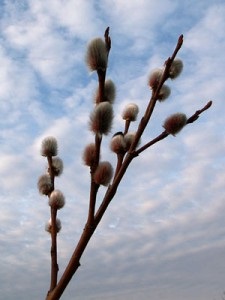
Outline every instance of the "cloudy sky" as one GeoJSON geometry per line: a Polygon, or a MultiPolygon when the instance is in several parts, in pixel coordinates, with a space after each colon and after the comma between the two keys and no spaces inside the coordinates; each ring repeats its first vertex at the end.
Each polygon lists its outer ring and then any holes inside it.
{"type": "MultiPolygon", "coordinates": [[[[171,136],[141,154],[130,167],[115,197],[81,260],[81,266],[61,299],[92,300],[96,299],[113,300],[159,300],[221,300],[225,287],[225,136],[224,101],[225,79],[225,4],[223,0],[158,0],[102,0],[98,1],[66,0],[1,0],[0,5],[0,182],[1,189],[0,232],[0,287],[2,300],[37,300],[44,299],[49,287],[50,265],[50,238],[43,228],[49,217],[49,209],[46,198],[37,192],[37,178],[45,172],[46,160],[39,155],[42,138],[52,135],[58,139],[59,155],[64,160],[64,173],[56,182],[56,187],[62,191],[66,198],[66,207],[58,213],[63,226],[58,238],[60,276],[82,231],[86,218],[89,190],[89,169],[82,164],[82,153],[85,145],[93,141],[93,135],[89,132],[88,123],[97,82],[96,74],[89,72],[84,60],[87,43],[93,38],[101,36],[109,25],[112,42],[107,77],[113,80],[117,88],[117,95],[114,107],[115,120],[111,134],[103,140],[102,159],[108,160],[114,165],[116,161],[108,146],[113,133],[123,129],[121,114],[125,104],[132,102],[138,104],[140,112],[138,120],[142,117],[151,92],[147,85],[148,77],[152,69],[160,67],[172,52],[180,34],[184,34],[184,44],[179,54],[184,63],[184,70],[180,77],[168,83],[173,91],[166,102],[157,104],[152,120],[142,139],[143,144],[161,133],[164,119],[172,113],[183,112],[189,116],[213,99],[213,106],[201,116],[197,122],[188,126],[175,137],[171,136]]],[[[100,188],[98,205],[106,189],[100,188]]],[[[136,131],[137,121],[131,129],[136,131]]]]}

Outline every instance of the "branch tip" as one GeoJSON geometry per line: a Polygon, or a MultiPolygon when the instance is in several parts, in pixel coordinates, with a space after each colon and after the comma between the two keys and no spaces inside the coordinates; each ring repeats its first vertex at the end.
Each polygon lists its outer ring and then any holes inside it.
{"type": "Polygon", "coordinates": [[[109,53],[111,46],[111,39],[109,35],[109,33],[110,27],[108,26],[105,31],[104,35],[106,46],[109,53]]]}
{"type": "Polygon", "coordinates": [[[207,109],[211,107],[213,102],[214,101],[210,100],[205,107],[205,109],[207,109]]]}
{"type": "Polygon", "coordinates": [[[178,39],[178,44],[181,46],[183,43],[183,36],[184,38],[183,34],[181,34],[178,39]]]}
{"type": "Polygon", "coordinates": [[[109,36],[109,31],[110,27],[108,26],[105,31],[105,32],[104,36],[107,37],[109,36]]]}

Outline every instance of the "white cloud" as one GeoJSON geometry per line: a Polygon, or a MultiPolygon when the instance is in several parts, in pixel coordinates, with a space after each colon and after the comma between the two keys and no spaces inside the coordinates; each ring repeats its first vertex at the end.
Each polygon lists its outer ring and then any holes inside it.
{"type": "MultiPolygon", "coordinates": [[[[0,51],[1,71],[0,79],[1,155],[0,167],[1,199],[1,252],[4,259],[0,261],[1,292],[8,299],[22,298],[42,299],[47,291],[49,279],[49,237],[44,231],[44,225],[50,216],[46,197],[37,194],[36,183],[38,176],[45,172],[46,160],[39,155],[42,138],[53,134],[59,141],[59,156],[64,160],[64,173],[55,183],[66,195],[66,206],[60,213],[63,229],[59,236],[60,268],[61,273],[84,226],[89,192],[89,169],[82,164],[81,156],[85,145],[94,139],[88,128],[89,114],[93,107],[92,98],[97,82],[95,73],[89,76],[83,60],[86,42],[91,38],[104,33],[105,27],[109,25],[112,38],[112,46],[108,76],[114,80],[117,86],[116,114],[113,132],[121,129],[123,124],[119,115],[127,102],[137,102],[140,107],[140,119],[151,92],[146,83],[151,68],[159,67],[173,50],[179,32],[185,34],[184,46],[180,53],[185,65],[183,75],[175,81],[169,83],[172,87],[172,96],[166,103],[158,104],[150,126],[142,139],[144,143],[162,131],[161,125],[165,117],[176,110],[182,110],[189,115],[203,106],[212,97],[214,105],[194,123],[187,126],[176,138],[170,137],[143,153],[135,159],[124,178],[118,191],[81,261],[82,266],[62,299],[71,299],[75,293],[78,299],[148,299],[150,294],[153,299],[194,299],[219,298],[224,288],[222,262],[224,258],[224,192],[224,138],[223,95],[224,83],[223,66],[224,40],[223,36],[224,20],[224,5],[220,0],[211,5],[208,1],[187,3],[147,1],[97,1],[48,1],[27,2],[6,1],[1,22],[1,37],[2,43],[0,51]],[[16,283],[9,288],[8,282],[16,283]]],[[[109,137],[103,141],[102,158],[115,162],[115,157],[108,150],[109,137]]],[[[106,189],[102,187],[99,194],[98,205],[106,189]]]]}

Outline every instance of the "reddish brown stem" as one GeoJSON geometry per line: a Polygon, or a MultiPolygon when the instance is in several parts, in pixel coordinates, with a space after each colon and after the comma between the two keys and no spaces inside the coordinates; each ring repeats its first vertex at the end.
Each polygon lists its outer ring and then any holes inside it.
{"type": "Polygon", "coordinates": [[[116,177],[122,165],[124,156],[126,154],[120,153],[122,154],[117,154],[117,164],[114,176],[114,179],[116,177]]]}
{"type": "Polygon", "coordinates": [[[109,55],[109,52],[111,48],[111,39],[109,35],[109,29],[111,28],[107,27],[105,31],[104,37],[105,37],[106,48],[109,55]]]}
{"type": "Polygon", "coordinates": [[[52,224],[51,229],[51,239],[52,243],[51,248],[51,274],[50,291],[51,291],[54,289],[57,284],[57,278],[59,267],[58,269],[57,256],[57,233],[56,222],[57,210],[53,208],[51,208],[51,220],[52,224]]]}
{"type": "Polygon", "coordinates": [[[130,120],[126,120],[125,123],[124,135],[127,134],[128,131],[130,126],[130,120]]]}
{"type": "MultiPolygon", "coordinates": [[[[165,131],[162,132],[162,133],[152,140],[134,152],[134,155],[137,156],[142,152],[156,143],[162,140],[168,136],[170,134],[165,131]]],[[[199,118],[200,114],[204,112],[206,110],[211,107],[212,103],[212,101],[210,101],[201,109],[196,111],[192,116],[188,118],[186,124],[189,124],[194,122],[199,118]]]]}
{"type": "Polygon", "coordinates": [[[103,102],[104,100],[104,89],[105,83],[106,71],[101,69],[100,69],[96,72],[98,73],[99,89],[99,102],[103,102]]]}
{"type": "MultiPolygon", "coordinates": [[[[57,210],[53,208],[51,208],[51,252],[50,250],[51,256],[51,274],[50,287],[49,292],[53,290],[57,284],[58,269],[57,256],[57,228],[56,224],[57,210]]],[[[52,192],[54,189],[54,181],[55,177],[53,169],[52,157],[50,156],[47,157],[48,163],[48,170],[51,180],[52,188],[52,192]]],[[[50,194],[52,193],[49,193],[48,197],[50,197],[50,194]]]]}

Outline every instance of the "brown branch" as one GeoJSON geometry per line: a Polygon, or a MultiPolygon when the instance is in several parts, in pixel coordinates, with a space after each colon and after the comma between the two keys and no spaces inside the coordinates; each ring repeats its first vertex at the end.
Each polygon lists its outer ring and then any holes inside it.
{"type": "Polygon", "coordinates": [[[130,126],[131,121],[130,120],[126,120],[125,123],[124,134],[123,132],[124,135],[127,134],[128,131],[130,126]]]}
{"type": "Polygon", "coordinates": [[[57,260],[57,233],[56,222],[57,210],[53,208],[51,208],[51,225],[52,223],[51,230],[51,239],[52,243],[51,248],[51,274],[50,291],[51,291],[54,289],[57,284],[58,269],[59,271],[57,260]]]}
{"type": "MultiPolygon", "coordinates": [[[[162,132],[162,133],[152,140],[134,152],[135,156],[137,156],[142,152],[156,143],[162,140],[168,136],[170,134],[165,131],[162,132]]],[[[212,103],[212,101],[210,101],[201,109],[196,111],[192,116],[187,119],[186,125],[194,122],[199,118],[200,114],[207,110],[207,109],[211,107],[212,103]]]]}
{"type": "Polygon", "coordinates": [[[211,107],[212,103],[212,101],[210,101],[201,109],[196,111],[195,114],[194,114],[187,120],[187,124],[192,123],[197,120],[200,114],[206,110],[211,107]]]}
{"type": "MultiPolygon", "coordinates": [[[[102,218],[108,206],[116,193],[118,186],[124,175],[129,165],[133,159],[137,155],[136,151],[127,155],[112,185],[108,187],[107,191],[101,205],[96,213],[95,218],[94,227],[89,227],[86,225],[82,234],[79,242],[73,254],[67,267],[57,285],[55,289],[48,295],[47,300],[58,300],[73,276],[80,265],[80,259],[86,247],[94,232],[102,218]]],[[[196,111],[196,113],[188,119],[187,123],[189,123],[193,116],[199,115],[211,106],[212,102],[209,102],[203,109],[196,111]]],[[[159,136],[150,142],[152,145],[158,141],[169,135],[165,131],[159,136]]],[[[138,151],[141,152],[141,147],[138,151]]]]}
{"type": "MultiPolygon", "coordinates": [[[[68,264],[62,276],[54,290],[50,292],[47,296],[46,300],[57,300],[60,298],[68,284],[80,265],[80,259],[89,241],[102,218],[107,208],[117,191],[118,186],[120,183],[129,165],[133,159],[136,155],[134,150],[136,147],[142,134],[150,119],[162,85],[167,78],[170,67],[175,57],[181,46],[183,41],[183,37],[181,36],[178,41],[177,45],[174,51],[172,56],[167,60],[165,69],[162,77],[157,89],[154,92],[152,96],[144,116],[140,122],[136,136],[134,141],[131,146],[131,147],[118,171],[114,179],[112,184],[108,188],[102,202],[94,216],[94,221],[92,225],[86,224],[83,232],[78,243],[68,264]]],[[[100,102],[104,100],[104,83],[102,72],[97,74],[101,77],[99,81],[99,86],[100,102]]],[[[106,29],[105,36],[106,44],[110,50],[111,44],[111,40],[108,35],[109,28],[106,29]]]]}
{"type": "MultiPolygon", "coordinates": [[[[57,228],[56,221],[57,213],[57,209],[53,208],[51,208],[51,232],[50,230],[51,236],[51,252],[50,250],[51,256],[51,274],[50,287],[49,292],[53,290],[57,284],[57,279],[58,273],[59,267],[58,269],[57,254],[57,228]]],[[[51,193],[54,189],[54,183],[55,177],[53,169],[52,157],[50,156],[47,157],[48,163],[48,170],[51,180],[52,187],[52,191],[51,191],[48,196],[49,198],[51,193]]]]}
{"type": "Polygon", "coordinates": [[[119,153],[121,154],[117,154],[117,163],[115,172],[114,177],[114,179],[117,175],[122,165],[125,153],[119,153]]]}
{"type": "Polygon", "coordinates": [[[108,52],[108,55],[111,48],[111,39],[109,35],[109,29],[111,28],[107,27],[105,31],[104,37],[105,37],[106,48],[108,52]]]}
{"type": "Polygon", "coordinates": [[[170,134],[165,131],[162,132],[162,133],[155,138],[149,142],[147,143],[143,146],[142,147],[135,151],[135,156],[137,156],[142,152],[156,143],[162,140],[168,136],[170,134]]]}
{"type": "Polygon", "coordinates": [[[178,39],[177,44],[173,53],[171,57],[169,57],[165,63],[165,68],[162,75],[159,83],[157,87],[153,92],[147,108],[145,114],[141,120],[133,142],[130,148],[129,152],[130,152],[134,151],[137,146],[141,136],[150,120],[151,116],[153,112],[157,101],[159,97],[160,90],[165,81],[168,79],[171,66],[171,65],[175,58],[183,43],[183,35],[181,35],[178,39]]]}
{"type": "Polygon", "coordinates": [[[93,227],[95,210],[96,200],[97,194],[99,187],[99,185],[94,182],[93,177],[94,176],[91,176],[91,180],[90,197],[89,205],[88,216],[87,223],[89,227],[93,227]]]}
{"type": "Polygon", "coordinates": [[[54,189],[54,181],[55,177],[53,169],[52,156],[47,156],[48,166],[48,171],[51,181],[51,183],[52,187],[50,192],[48,196],[50,196],[51,193],[54,189]]]}
{"type": "Polygon", "coordinates": [[[93,226],[95,210],[96,198],[99,187],[99,185],[94,182],[93,177],[94,173],[98,166],[100,158],[100,152],[102,137],[97,134],[96,133],[95,140],[95,148],[96,152],[95,157],[95,161],[92,167],[91,168],[91,183],[90,190],[89,207],[87,223],[89,226],[93,226]]]}
{"type": "MultiPolygon", "coordinates": [[[[95,210],[96,198],[99,187],[99,185],[94,182],[93,177],[95,171],[98,166],[100,158],[100,152],[102,137],[97,133],[96,132],[95,139],[95,145],[96,153],[94,165],[91,168],[91,181],[90,194],[89,207],[87,224],[92,227],[93,226],[95,210]]],[[[98,88],[99,94],[99,98],[98,103],[104,102],[104,91],[105,87],[106,69],[105,70],[99,69],[98,71],[97,69],[99,87],[98,88]]],[[[110,50],[111,46],[111,40],[109,34],[109,27],[107,27],[105,31],[104,38],[105,36],[105,42],[108,54],[110,50]]]]}

